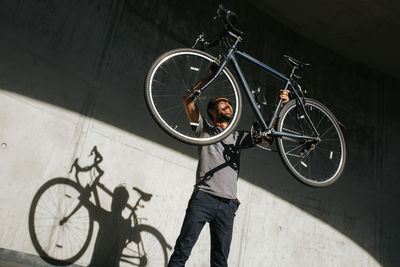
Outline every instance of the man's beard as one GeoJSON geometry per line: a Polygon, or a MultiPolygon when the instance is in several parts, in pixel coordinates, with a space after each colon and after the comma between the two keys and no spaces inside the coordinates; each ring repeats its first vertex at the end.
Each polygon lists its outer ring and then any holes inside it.
{"type": "Polygon", "coordinates": [[[231,116],[229,116],[225,114],[217,113],[216,118],[216,122],[218,123],[229,122],[231,120],[231,116]]]}

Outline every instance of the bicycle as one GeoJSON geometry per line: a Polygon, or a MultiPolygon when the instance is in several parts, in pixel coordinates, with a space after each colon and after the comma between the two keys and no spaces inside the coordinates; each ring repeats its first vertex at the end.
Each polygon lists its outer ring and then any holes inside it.
{"type": "MultiPolygon", "coordinates": [[[[84,167],[80,167],[77,158],[71,167],[70,174],[75,167],[75,181],[62,177],[54,178],[43,184],[35,195],[32,202],[29,215],[29,230],[33,245],[41,258],[51,264],[61,266],[69,265],[79,259],[87,249],[93,233],[93,219],[90,212],[91,207],[102,207],[97,189],[99,187],[110,196],[114,194],[99,181],[105,172],[98,165],[104,159],[95,146],[89,155],[94,155],[94,164],[84,167]],[[89,172],[92,182],[84,186],[78,175],[82,172],[89,172]],[[85,204],[92,195],[95,203],[85,204]]],[[[120,266],[167,266],[167,249],[172,249],[159,231],[150,225],[142,224],[136,213],[136,209],[145,207],[139,203],[143,201],[150,201],[152,195],[144,192],[137,188],[132,188],[140,195],[134,206],[125,204],[130,211],[129,219],[130,223],[129,237],[125,244],[120,260],[120,266]]]]}
{"type": "Polygon", "coordinates": [[[306,184],[315,187],[321,187],[329,185],[336,181],[342,173],[345,165],[346,157],[346,149],[344,137],[337,120],[331,111],[319,102],[306,96],[298,81],[300,77],[297,72],[311,65],[284,55],[292,69],[287,76],[245,53],[238,50],[237,46],[243,39],[243,32],[236,28],[235,24],[238,16],[233,12],[219,5],[216,18],[223,18],[226,26],[214,42],[206,42],[204,34],[200,35],[192,48],[182,48],[168,51],[155,60],[148,73],[145,82],[145,101],[152,116],[158,125],[168,134],[179,141],[193,145],[208,145],[221,141],[231,133],[238,125],[242,110],[242,98],[238,82],[226,65],[231,62],[234,69],[257,120],[251,131],[254,140],[267,139],[276,140],[278,151],[285,166],[297,179],[306,184]],[[233,115],[227,128],[215,135],[204,137],[197,137],[192,129],[194,125],[187,120],[182,101],[182,97],[189,92],[201,114],[206,114],[207,103],[210,99],[223,96],[229,98],[234,111],[233,115]],[[260,111],[264,101],[256,91],[251,90],[236,58],[240,57],[271,74],[285,83],[284,90],[289,90],[290,101],[282,106],[282,98],[277,103],[269,122],[267,122],[260,111]],[[224,45],[227,49],[215,57],[203,51],[217,45],[224,45]],[[209,66],[214,64],[218,67],[211,77],[200,86],[196,87],[200,79],[207,76],[209,66]],[[197,45],[201,45],[201,50],[193,49],[197,45]]]}

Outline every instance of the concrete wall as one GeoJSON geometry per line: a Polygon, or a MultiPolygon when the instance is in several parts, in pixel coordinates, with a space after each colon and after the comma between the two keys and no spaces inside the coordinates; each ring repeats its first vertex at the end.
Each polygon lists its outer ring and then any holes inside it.
{"type": "MultiPolygon", "coordinates": [[[[34,196],[44,183],[55,177],[74,177],[67,172],[76,157],[83,164],[89,164],[93,158],[88,157],[93,146],[97,146],[104,159],[100,165],[105,172],[102,182],[111,190],[121,183],[153,194],[153,198],[137,213],[150,225],[159,231],[170,245],[174,245],[192,189],[196,164],[196,149],[173,140],[158,128],[149,115],[143,99],[143,83],[146,72],[154,59],[163,52],[173,48],[190,46],[198,33],[208,29],[217,5],[214,1],[125,1],[121,0],[107,1],[15,1],[4,1],[0,10],[0,125],[0,217],[0,247],[6,250],[36,255],[28,229],[29,210],[34,196]]],[[[397,150],[400,146],[397,133],[400,129],[397,103],[399,80],[348,61],[304,39],[262,14],[249,4],[226,1],[226,5],[240,15],[239,25],[247,35],[241,49],[284,72],[288,70],[281,55],[288,54],[313,63],[312,69],[304,74],[303,85],[313,97],[326,104],[346,127],[345,134],[348,150],[347,166],[340,180],[330,187],[319,189],[310,188],[294,180],[281,163],[277,153],[254,149],[243,152],[238,198],[243,202],[237,214],[229,262],[231,266],[399,266],[399,217],[398,208],[400,187],[397,150]]],[[[205,228],[186,266],[209,266],[209,233],[205,228]]],[[[251,85],[266,87],[276,84],[263,74],[247,67],[245,71],[252,74],[251,85]]],[[[95,222],[95,231],[88,249],[76,264],[87,265],[90,261],[98,227],[95,222]]],[[[250,127],[252,116],[245,113],[241,129],[250,127]]],[[[104,208],[110,210],[110,197],[103,193],[101,200],[104,208]]],[[[139,195],[131,189],[129,203],[134,204],[139,195]]],[[[275,92],[267,91],[272,98],[275,92]]]]}

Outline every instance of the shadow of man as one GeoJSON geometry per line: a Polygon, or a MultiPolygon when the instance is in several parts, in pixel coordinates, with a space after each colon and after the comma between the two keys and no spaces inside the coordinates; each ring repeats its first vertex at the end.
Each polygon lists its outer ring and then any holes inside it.
{"type": "Polygon", "coordinates": [[[123,186],[119,186],[114,189],[111,207],[111,212],[95,205],[88,200],[83,203],[88,208],[91,217],[98,222],[99,228],[91,260],[89,266],[98,267],[110,267],[119,266],[120,259],[123,251],[128,241],[135,239],[132,235],[131,221],[129,219],[125,219],[122,215],[122,211],[126,206],[129,196],[127,189],[123,186]]]}

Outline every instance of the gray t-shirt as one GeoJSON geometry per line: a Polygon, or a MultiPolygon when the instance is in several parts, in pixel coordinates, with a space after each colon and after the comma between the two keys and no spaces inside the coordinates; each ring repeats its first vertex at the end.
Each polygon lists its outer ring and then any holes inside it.
{"type": "MultiPolygon", "coordinates": [[[[215,196],[230,199],[235,199],[237,192],[237,182],[240,166],[240,149],[252,147],[253,145],[252,139],[249,132],[241,131],[235,131],[228,136],[224,140],[214,144],[206,146],[199,146],[198,150],[199,160],[197,168],[195,190],[201,190],[215,196]]],[[[216,133],[222,131],[222,128],[210,125],[202,117],[199,123],[195,130],[197,136],[208,136],[216,133]]]]}

